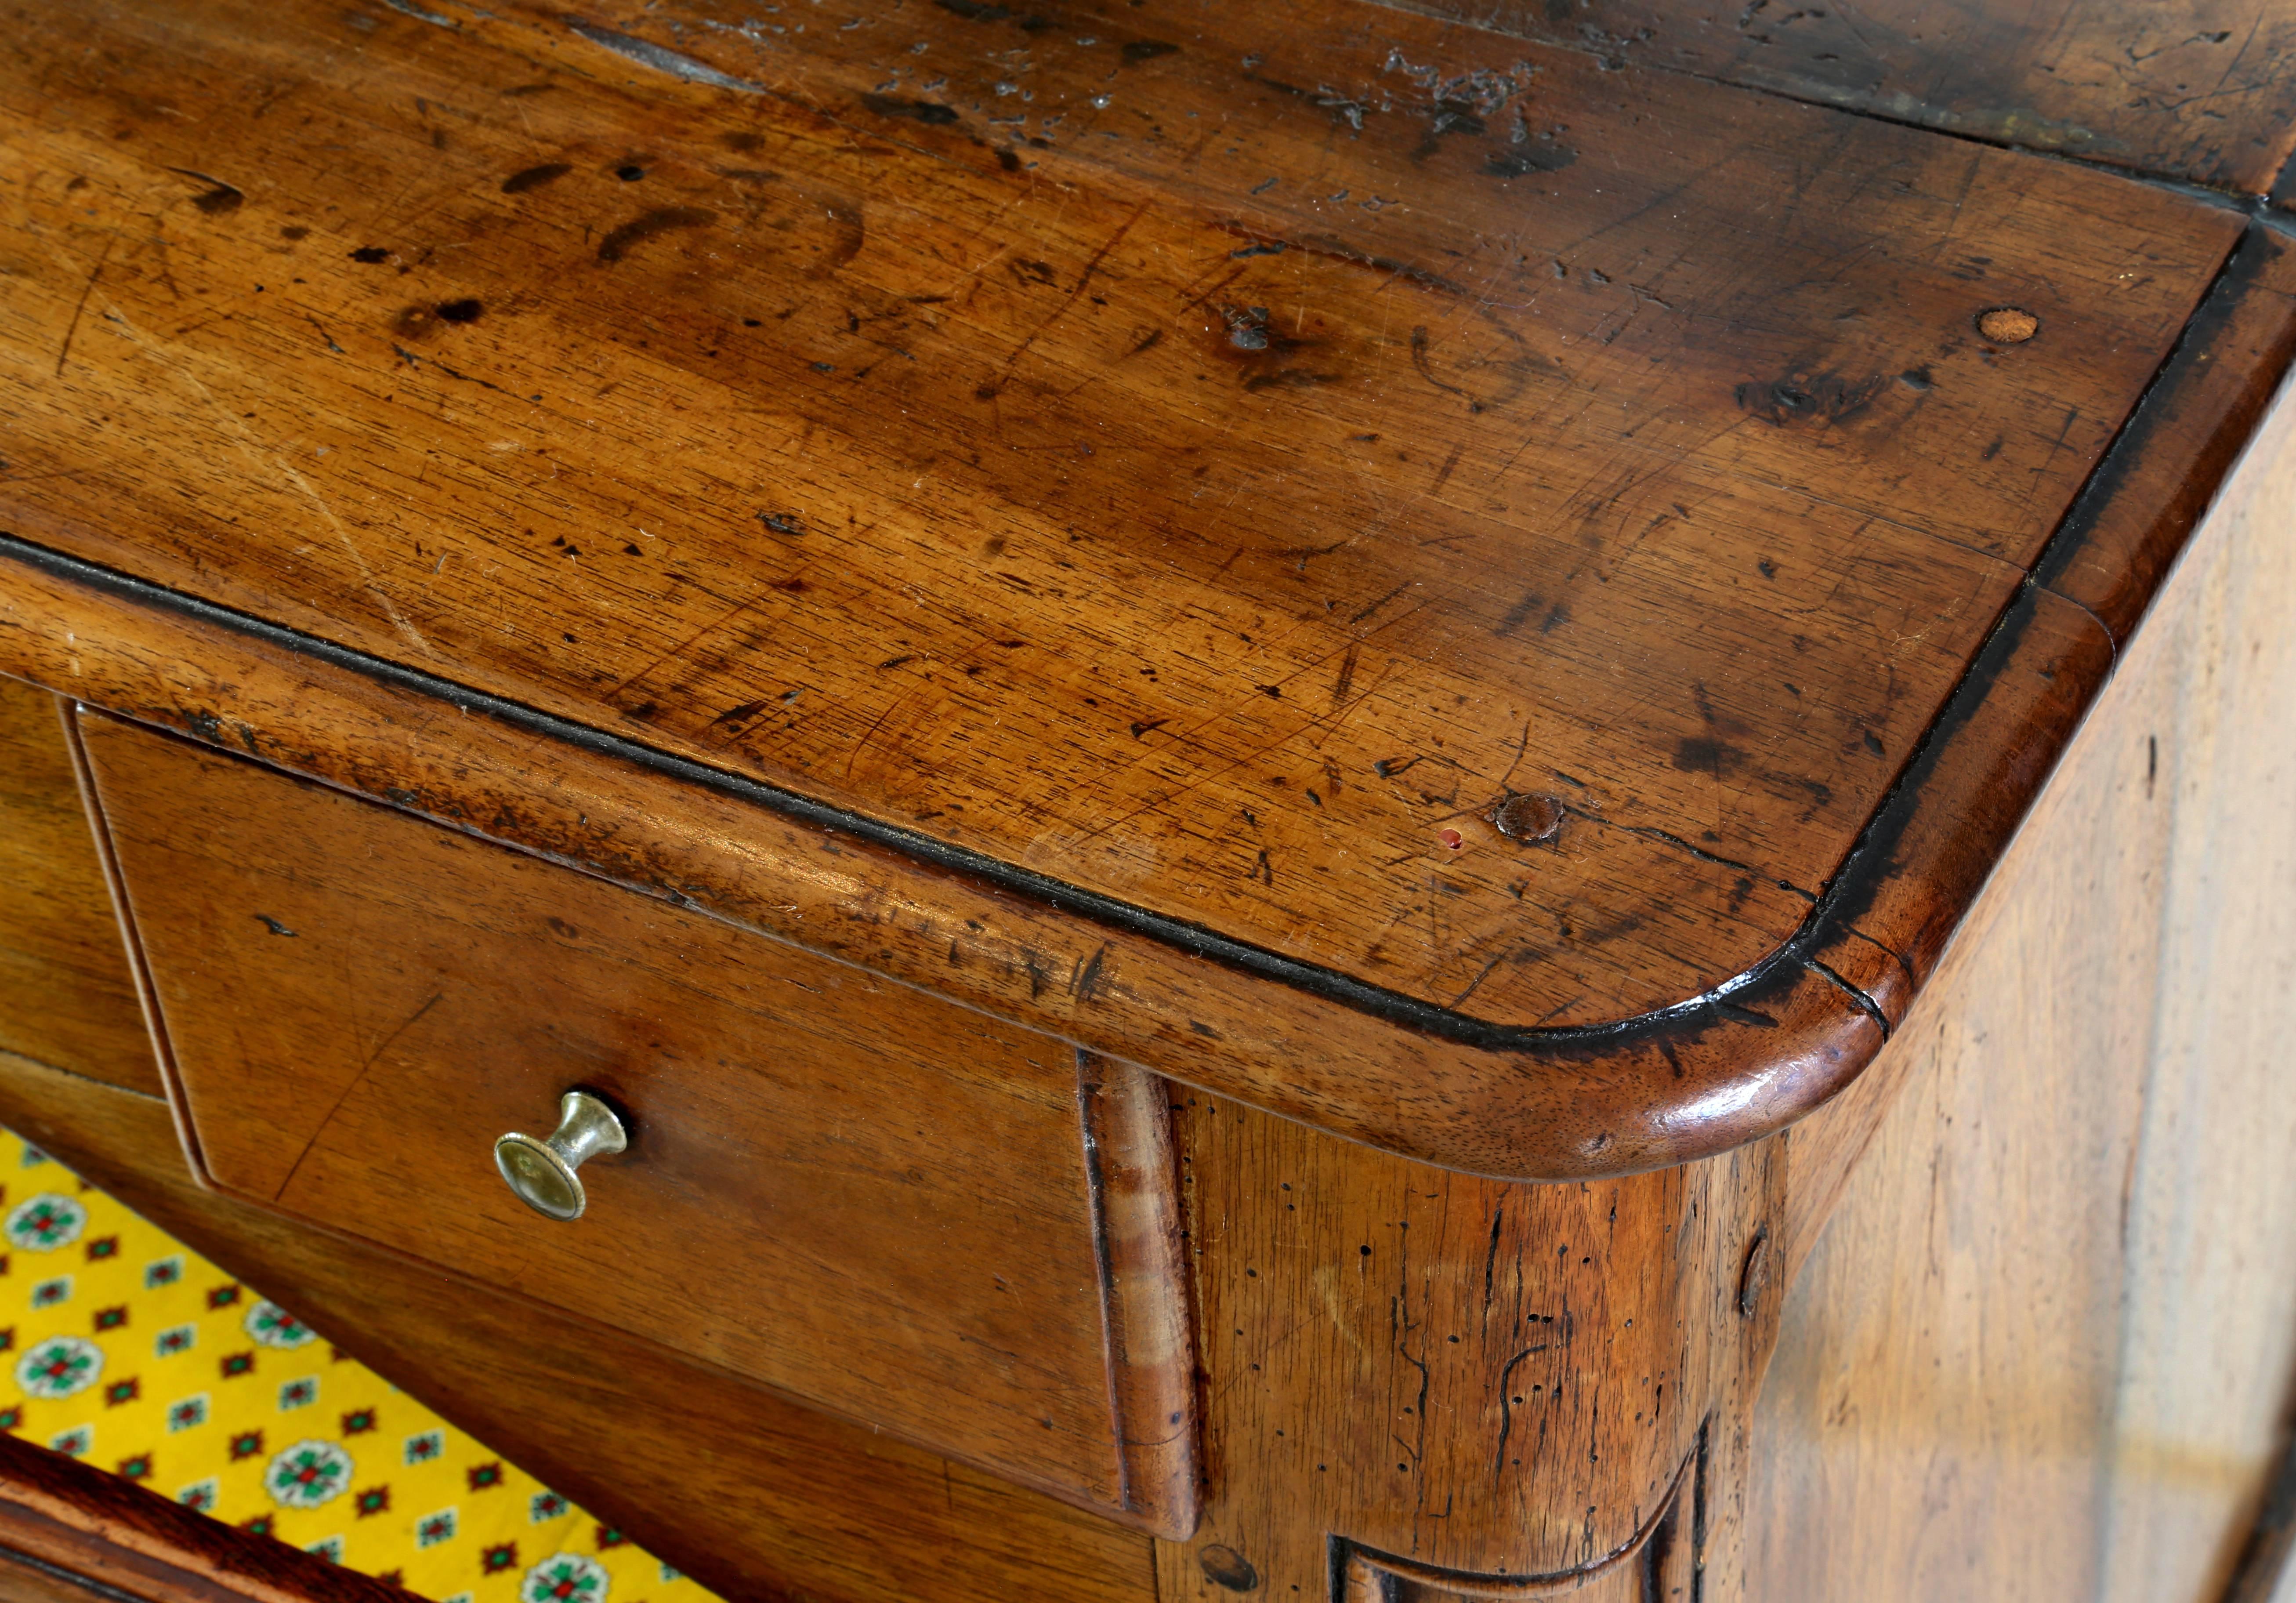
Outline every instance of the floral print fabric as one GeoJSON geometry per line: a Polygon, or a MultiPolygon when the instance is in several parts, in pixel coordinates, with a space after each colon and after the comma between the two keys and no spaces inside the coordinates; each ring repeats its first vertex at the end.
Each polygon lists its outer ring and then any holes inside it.
{"type": "Polygon", "coordinates": [[[710,1595],[384,1382],[283,1308],[234,1280],[10,1133],[0,1130],[0,1427],[123,1476],[202,1512],[395,1582],[435,1603],[713,1603],[710,1595]]]}

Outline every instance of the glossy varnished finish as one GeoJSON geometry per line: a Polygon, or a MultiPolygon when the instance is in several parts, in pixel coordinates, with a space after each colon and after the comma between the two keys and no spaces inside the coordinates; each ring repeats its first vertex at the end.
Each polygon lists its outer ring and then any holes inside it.
{"type": "MultiPolygon", "coordinates": [[[[309,642],[256,629],[243,618],[184,612],[179,598],[56,563],[20,545],[0,552],[0,645],[29,673],[107,707],[427,815],[477,837],[507,842],[942,992],[1028,1024],[1379,1146],[1458,1167],[1517,1177],[1572,1176],[1649,1167],[1749,1139],[1789,1120],[1849,1078],[1883,1039],[1880,1023],[1810,964],[1787,965],[1733,1007],[1704,1007],[1636,1040],[1546,1053],[1481,1049],[1352,1013],[1155,940],[904,855],[829,818],[790,813],[709,770],[664,763],[639,746],[606,746],[508,705],[451,698],[471,715],[440,719],[438,683],[410,682],[373,661],[316,654],[309,642]]],[[[1842,970],[1882,949],[1856,937],[1818,949],[1842,970]]]]}
{"type": "Polygon", "coordinates": [[[1147,933],[931,866],[701,767],[679,768],[634,744],[603,747],[580,731],[309,643],[13,547],[0,555],[0,666],[109,706],[673,896],[1203,1084],[1385,1147],[1488,1173],[1551,1176],[1641,1167],[1716,1149],[1787,1122],[1841,1086],[1878,1047],[1928,972],[2266,400],[2296,338],[2296,269],[2283,239],[2257,229],[2246,236],[2181,348],[1976,664],[1897,793],[1784,964],[1733,999],[1625,1039],[1514,1051],[1445,1041],[1197,958],[1147,933]],[[439,695],[484,716],[437,717],[439,695]]]}
{"type": "Polygon", "coordinates": [[[1169,1231],[1104,1229],[1107,1168],[1122,1179],[1120,1223],[1156,1208],[1140,1194],[1177,1184],[1136,1120],[1165,1118],[1160,1098],[1135,1094],[1128,1068],[1095,1082],[1086,1152],[1076,1053],[933,998],[366,803],[108,719],[79,725],[200,1163],[219,1187],[548,1305],[532,1317],[598,1320],[1173,1534],[1194,1524],[1184,1273],[1169,1231]],[[584,1170],[592,1205],[578,1222],[547,1221],[527,1210],[496,1174],[491,1145],[504,1128],[548,1114],[572,1085],[593,1088],[627,1113],[630,1148],[584,1170]],[[1119,1381],[1119,1392],[1165,1398],[1155,1421],[1111,1415],[1108,1312],[1171,1383],[1119,1381]],[[1136,1487],[1122,1445],[1134,1439],[1168,1446],[1136,1487]]]}
{"type": "Polygon", "coordinates": [[[82,810],[56,697],[29,685],[0,678],[0,1048],[123,1086],[156,1093],[161,1087],[87,820],[82,810]]]}
{"type": "MultiPolygon", "coordinates": [[[[1013,940],[987,941],[949,908],[857,942],[935,983],[1073,1018],[1086,1042],[1393,1148],[1500,1174],[1564,1176],[1669,1163],[1760,1135],[1835,1091],[1882,1043],[2111,659],[2081,596],[2102,589],[2130,621],[2285,356],[2282,247],[2253,233],[2136,418],[2183,395],[2175,428],[2136,429],[2054,546],[2040,544],[2219,262],[2237,217],[2121,180],[1555,51],[1538,54],[1540,94],[1615,132],[1543,176],[1486,149],[1509,125],[1401,94],[1312,106],[1221,57],[1234,22],[1176,14],[1172,39],[1119,30],[1115,67],[1071,40],[1029,68],[1033,141],[1000,157],[966,106],[998,103],[1008,21],[940,8],[917,20],[948,114],[864,86],[882,20],[786,37],[628,21],[660,36],[393,11],[282,35],[307,132],[329,117],[357,160],[162,204],[165,275],[144,244],[114,262],[129,149],[183,119],[89,143],[100,85],[66,75],[41,103],[38,136],[96,175],[53,198],[26,173],[22,217],[102,259],[53,284],[54,356],[26,333],[24,423],[53,472],[0,481],[12,528],[428,669],[539,703],[739,792],[744,772],[794,787],[750,796],[996,885],[1013,940]],[[418,147],[433,250],[364,243],[390,210],[332,195],[353,168],[418,147]],[[1168,135],[1042,124],[1084,81],[1231,129],[1186,159],[1168,135]],[[1385,458],[1325,472],[1299,456],[1334,421],[1416,460],[1449,440],[1424,489],[1385,458]],[[214,402],[260,471],[219,478],[164,417],[214,402]],[[988,208],[992,261],[939,300],[902,277],[970,257],[934,230],[988,208]],[[1095,439],[1037,473],[1015,408],[1060,395],[1095,439]],[[376,81],[470,88],[463,124],[376,119],[376,81]],[[1510,399],[1462,383],[1468,324],[1526,356],[1473,372],[1546,374],[1510,399]],[[1408,169],[1410,204],[1341,203],[1305,178],[1343,160],[1368,184],[1408,169]],[[1355,530],[1330,549],[1270,546],[1236,521],[1268,509],[1355,530]],[[1308,682],[1268,665],[1281,647],[1356,692],[1291,731],[1308,682]],[[1985,345],[1973,312],[2011,296],[2041,317],[2029,342],[1985,345]],[[822,340],[900,339],[881,367],[813,351],[815,321],[849,299],[822,340]],[[691,218],[617,235],[603,223],[675,185],[691,218]],[[808,256],[794,236],[880,214],[892,226],[808,256]],[[202,289],[227,311],[170,324],[150,298],[202,289]],[[1775,218],[1759,209],[1817,140],[1826,154],[1775,218]],[[589,253],[543,288],[532,265],[590,227],[589,253]],[[987,349],[996,370],[952,398],[936,378],[987,349]],[[1172,302],[1172,275],[1214,235],[1213,272],[1172,302]],[[1136,312],[1144,349],[1110,366],[1101,341],[1136,312]],[[786,69],[765,94],[729,53],[758,49],[786,69]],[[90,419],[137,420],[138,471],[90,419]],[[868,382],[899,386],[892,411],[846,399],[868,382]],[[1469,267],[1521,294],[1456,293],[1469,267]],[[570,159],[493,170],[554,139],[570,159]],[[1895,176],[1857,198],[1824,187],[1880,170],[1895,176]],[[586,166],[609,127],[634,156],[586,166]],[[1476,455],[1506,418],[1505,470],[1476,455]],[[974,946],[989,973],[947,974],[974,946]]],[[[119,31],[104,73],[168,72],[168,104],[205,95],[197,138],[291,165],[245,95],[253,33],[184,12],[44,22],[119,31]]],[[[530,816],[552,789],[375,769],[373,791],[682,892],[651,842],[530,816]]],[[[1414,62],[1480,62],[1493,38],[1370,7],[1295,19],[1299,73],[1416,80],[1414,62]]],[[[313,747],[203,666],[111,702],[188,728],[313,747]]],[[[85,645],[19,590],[16,671],[93,692],[85,645]]]]}
{"type": "Polygon", "coordinates": [[[1529,1028],[1603,1024],[1688,1000],[1758,964],[1794,932],[2197,301],[2240,226],[2232,213],[2109,177],[1365,6],[1078,10],[1050,29],[933,7],[826,13],[802,37],[707,12],[600,19],[651,44],[534,15],[214,7],[36,11],[6,97],[18,233],[8,343],[20,464],[0,503],[14,531],[810,794],[1459,1019],[1529,1028]],[[1561,804],[1553,839],[1508,838],[1493,813],[1518,793],[1561,804]],[[1972,319],[2005,302],[2041,318],[2032,341],[1989,346],[1972,319]],[[1445,110],[1454,78],[1482,110],[1445,110]]]}
{"type": "Polygon", "coordinates": [[[596,1326],[539,1321],[524,1303],[472,1295],[467,1286],[345,1237],[323,1234],[192,1182],[164,1104],[0,1054],[0,1119],[250,1283],[291,1296],[298,1312],[347,1337],[357,1357],[487,1441],[504,1443],[516,1462],[727,1599],[814,1597],[846,1603],[999,1603],[1038,1594],[1091,1603],[1137,1603],[1153,1592],[1148,1539],[1119,1525],[681,1360],[657,1345],[596,1326]],[[626,1421],[642,1407],[653,1428],[633,1432],[626,1421]]]}
{"type": "Polygon", "coordinates": [[[1766,0],[1720,5],[1702,0],[1390,0],[1412,9],[1583,49],[1612,62],[1685,71],[1859,111],[1956,135],[2053,152],[2250,194],[2269,192],[2296,145],[2296,14],[2269,0],[2179,0],[2065,5],[2019,0],[1941,5],[1914,0],[1871,0],[1811,7],[1766,0]]]}
{"type": "Polygon", "coordinates": [[[540,1346],[436,1383],[457,1414],[734,1596],[1658,1599],[1768,1603],[1753,1405],[1791,1280],[1915,1056],[1915,1004],[2296,349],[2296,259],[2271,222],[2152,172],[2255,193],[2286,133],[2274,18],[2240,43],[2203,0],[2151,19],[2195,32],[2153,53],[2119,12],[2043,32],[2003,10],[1923,46],[1985,59],[1932,83],[1911,40],[1876,74],[1790,41],[1857,20],[1751,10],[1693,49],[1685,19],[1353,4],[656,5],[570,17],[529,4],[39,4],[0,68],[7,465],[0,470],[0,669],[73,700],[194,1151],[221,1190],[193,1195],[157,1130],[158,1105],[7,1060],[0,1110],[65,1154],[85,1149],[206,1247],[291,1269],[315,1317],[390,1295],[406,1352],[437,1350],[446,1270],[515,1284],[490,1313],[540,1346]],[[693,1228],[645,1256],[742,1254],[781,1270],[672,1352],[648,1261],[575,1308],[619,1191],[693,1228]],[[524,1214],[485,1165],[494,1135],[545,1123],[569,1077],[626,1106],[637,1142],[584,1169],[593,1208],[576,1226],[524,1214]],[[660,1379],[650,1421],[700,1421],[734,1510],[666,1510],[666,1459],[583,1476],[596,1420],[525,1422],[516,1407],[556,1377],[597,1411],[629,1404],[628,1365],[660,1379]],[[955,1467],[808,1410],[816,1406],[1151,1525],[1157,1543],[1008,1489],[916,1534],[902,1521],[955,1467]],[[2253,68],[2203,109],[2100,103],[2080,64],[2113,47],[2164,83],[2222,45],[2253,68]],[[472,1125],[466,1229],[352,1214],[472,1125]],[[863,1161],[786,1212],[761,1142],[835,1128],[863,1161]],[[840,1043],[775,1079],[734,1049],[740,1014],[840,1043]],[[871,1200],[849,1283],[813,1264],[849,1180],[871,1200]],[[277,995],[242,1050],[237,997],[277,995]],[[1009,1274],[1012,1319],[972,1294],[1009,1274]]]}

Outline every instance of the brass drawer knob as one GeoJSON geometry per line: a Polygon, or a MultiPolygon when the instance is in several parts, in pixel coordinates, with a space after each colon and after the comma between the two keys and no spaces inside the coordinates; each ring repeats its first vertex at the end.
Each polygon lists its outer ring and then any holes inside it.
{"type": "Polygon", "coordinates": [[[535,1211],[557,1221],[572,1221],[582,1216],[587,1198],[576,1170],[590,1156],[624,1152],[628,1138],[621,1120],[605,1102],[585,1091],[569,1090],[561,1098],[561,1122],[549,1138],[539,1139],[516,1131],[501,1136],[493,1147],[498,1171],[513,1193],[535,1211]]]}

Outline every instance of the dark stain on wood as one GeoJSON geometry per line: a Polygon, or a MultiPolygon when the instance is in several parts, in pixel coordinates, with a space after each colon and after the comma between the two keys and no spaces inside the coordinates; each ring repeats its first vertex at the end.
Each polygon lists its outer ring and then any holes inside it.
{"type": "Polygon", "coordinates": [[[717,212],[701,207],[670,207],[651,210],[611,230],[600,243],[596,254],[598,262],[609,264],[623,261],[632,248],[644,241],[673,232],[707,227],[717,220],[717,212]]]}

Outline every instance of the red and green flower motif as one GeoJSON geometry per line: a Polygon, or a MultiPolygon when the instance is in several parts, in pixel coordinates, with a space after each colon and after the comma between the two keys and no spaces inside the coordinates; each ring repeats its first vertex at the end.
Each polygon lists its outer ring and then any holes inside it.
{"type": "Polygon", "coordinates": [[[12,1245],[26,1251],[50,1252],[70,1245],[79,1237],[88,1221],[86,1207],[76,1200],[57,1194],[43,1194],[29,1198],[10,1213],[0,1228],[12,1245]]]}
{"type": "Polygon", "coordinates": [[[266,1301],[258,1301],[250,1310],[243,1322],[243,1328],[261,1345],[279,1349],[294,1349],[306,1345],[316,1339],[316,1333],[275,1304],[266,1301]]]}
{"type": "Polygon", "coordinates": [[[611,1584],[608,1572],[593,1559],[578,1554],[560,1552],[529,1570],[524,1576],[519,1595],[521,1603],[604,1603],[611,1584]]]}
{"type": "Polygon", "coordinates": [[[94,1385],[101,1375],[105,1355],[94,1343],[78,1337],[61,1336],[33,1343],[16,1367],[15,1377],[19,1386],[31,1397],[52,1400],[71,1397],[94,1385]]]}
{"type": "Polygon", "coordinates": [[[337,1443],[311,1439],[293,1443],[273,1459],[265,1472],[265,1486],[275,1502],[287,1508],[309,1509],[322,1506],[344,1490],[355,1467],[349,1454],[337,1443]]]}

